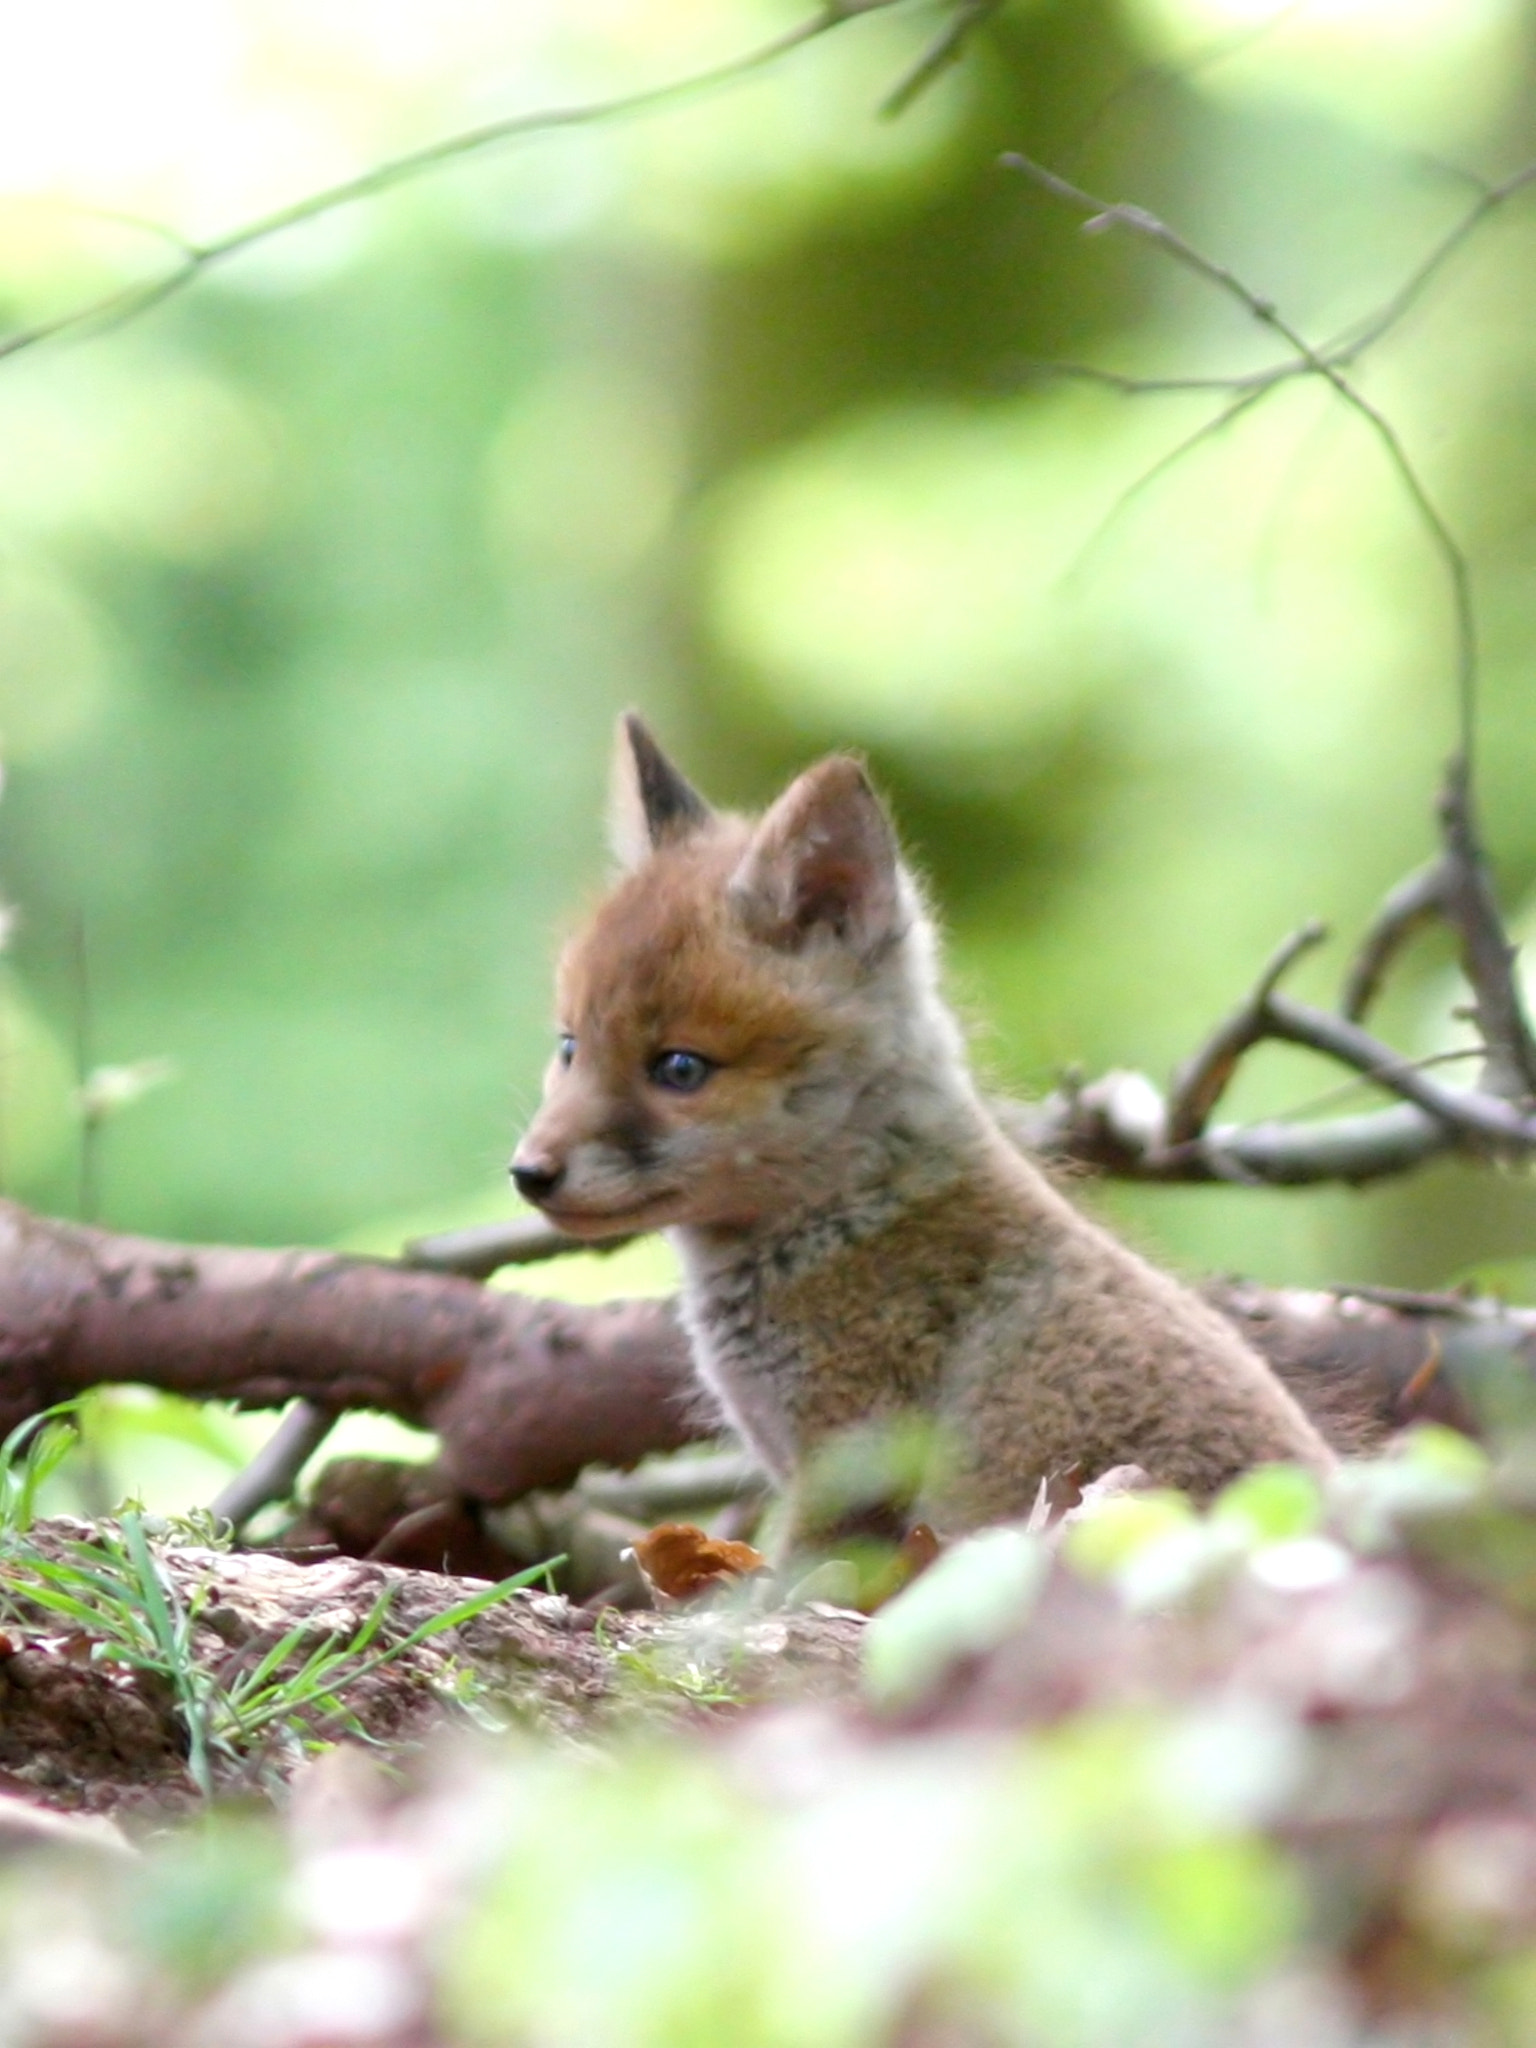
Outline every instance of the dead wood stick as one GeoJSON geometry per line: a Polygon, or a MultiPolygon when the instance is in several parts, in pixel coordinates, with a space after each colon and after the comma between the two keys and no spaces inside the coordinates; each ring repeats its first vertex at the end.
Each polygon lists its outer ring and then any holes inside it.
{"type": "Polygon", "coordinates": [[[1462,1142],[1480,1148],[1516,1152],[1536,1149],[1536,1122],[1501,1096],[1478,1089],[1447,1088],[1424,1071],[1421,1065],[1400,1055],[1353,1022],[1274,993],[1262,1005],[1263,1036],[1305,1047],[1331,1057],[1449,1126],[1462,1142]]]}
{"type": "Polygon", "coordinates": [[[1038,1157],[1134,1180],[1170,1184],[1202,1184],[1235,1179],[1254,1185],[1288,1187],[1337,1182],[1358,1185],[1398,1175],[1456,1148],[1461,1141],[1455,1126],[1405,1102],[1376,1111],[1303,1124],[1271,1119],[1248,1125],[1213,1125],[1199,1138],[1171,1148],[1163,1141],[1162,1094],[1150,1077],[1118,1069],[1092,1082],[1058,1090],[1035,1106],[1013,1110],[1006,1123],[1010,1136],[1038,1157]]]}
{"type": "Polygon", "coordinates": [[[1175,1078],[1167,1097],[1141,1074],[1113,1072],[1087,1084],[1073,1081],[1033,1110],[999,1109],[999,1120],[1023,1148],[1118,1176],[1152,1181],[1306,1185],[1338,1180],[1355,1185],[1403,1172],[1447,1150],[1506,1157],[1536,1156],[1536,1047],[1515,974],[1515,950],[1505,930],[1477,831],[1467,760],[1459,755],[1448,766],[1438,805],[1442,849],[1436,860],[1393,889],[1361,942],[1345,983],[1338,1015],[1300,1003],[1276,991],[1281,974],[1322,935],[1321,926],[1307,925],[1279,949],[1242,1005],[1212,1033],[1175,1078]],[[1482,1043],[1483,1067],[1475,1087],[1449,1088],[1363,1029],[1361,1022],[1394,959],[1413,934],[1432,918],[1444,921],[1456,937],[1482,1043]],[[1377,1112],[1304,1123],[1280,1121],[1213,1127],[1208,1122],[1244,1055],[1268,1040],[1300,1044],[1342,1064],[1401,1100],[1377,1112]]]}

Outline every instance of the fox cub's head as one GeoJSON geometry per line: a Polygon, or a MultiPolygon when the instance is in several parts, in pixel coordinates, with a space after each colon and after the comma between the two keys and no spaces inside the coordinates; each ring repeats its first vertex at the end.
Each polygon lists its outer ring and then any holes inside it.
{"type": "Polygon", "coordinates": [[[858,762],[834,756],[807,770],[757,822],[711,811],[632,714],[620,723],[614,768],[612,839],[625,873],[559,962],[557,1051],[546,1074],[544,1100],[511,1165],[517,1188],[566,1230],[593,1238],[674,1223],[742,1227],[804,1205],[834,1185],[902,1112],[902,1097],[960,1069],[956,1029],[934,993],[931,932],[885,813],[858,762]]]}

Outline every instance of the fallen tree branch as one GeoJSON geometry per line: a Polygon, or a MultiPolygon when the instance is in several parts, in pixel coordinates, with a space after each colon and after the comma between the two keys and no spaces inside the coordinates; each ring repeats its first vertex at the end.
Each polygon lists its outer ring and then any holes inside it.
{"type": "Polygon", "coordinates": [[[1139,1073],[1116,1070],[1089,1084],[1058,1090],[1033,1109],[1019,1109],[1009,1120],[1010,1134],[1041,1157],[1131,1180],[1168,1184],[1205,1184],[1234,1181],[1253,1186],[1296,1187],[1338,1182],[1356,1186],[1403,1173],[1457,1147],[1453,1128],[1410,1104],[1304,1126],[1275,1119],[1250,1125],[1214,1125],[1199,1139],[1172,1149],[1161,1137],[1162,1096],[1153,1081],[1139,1073]]]}
{"type": "MultiPolygon", "coordinates": [[[[0,1205],[0,1428],[98,1384],[129,1382],[261,1408],[304,1399],[326,1414],[352,1407],[380,1409],[439,1432],[443,1452],[433,1480],[439,1498],[504,1505],[535,1489],[567,1489],[586,1465],[620,1466],[712,1436],[719,1424],[697,1395],[682,1332],[671,1302],[639,1299],[590,1308],[486,1291],[468,1280],[323,1253],[185,1247],[54,1222],[0,1205]]],[[[1216,1291],[1211,1298],[1271,1361],[1337,1444],[1360,1449],[1421,1414],[1475,1428],[1488,1373],[1536,1365],[1536,1313],[1483,1302],[1411,1313],[1354,1295],[1277,1291],[1245,1286],[1216,1291]]],[[[412,1497],[411,1514],[432,1505],[412,1497]]]]}
{"type": "Polygon", "coordinates": [[[532,1488],[568,1486],[588,1462],[627,1467],[647,1453],[692,1442],[710,1426],[693,1383],[684,1337],[670,1303],[637,1301],[586,1309],[484,1290],[471,1281],[326,1253],[184,1246],[40,1219],[11,1203],[0,1205],[0,1435],[27,1416],[102,1383],[140,1383],[196,1398],[275,1408],[299,1398],[330,1414],[353,1408],[382,1410],[440,1434],[446,1483],[480,1502],[510,1501],[532,1488]]]}

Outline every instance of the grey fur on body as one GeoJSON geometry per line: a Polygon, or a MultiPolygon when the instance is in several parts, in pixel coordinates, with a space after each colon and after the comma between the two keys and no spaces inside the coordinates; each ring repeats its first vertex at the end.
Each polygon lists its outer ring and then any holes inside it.
{"type": "Polygon", "coordinates": [[[893,1146],[881,1169],[876,1146],[823,1203],[780,1225],[737,1237],[678,1225],[670,1231],[686,1276],[682,1307],[701,1377],[780,1486],[791,1484],[807,1448],[839,1429],[914,1412],[933,1419],[957,1465],[913,1510],[948,1533],[1028,1513],[1043,1478],[1070,1475],[1084,1482],[1117,1465],[1138,1464],[1156,1481],[1206,1497],[1256,1462],[1295,1459],[1322,1470],[1333,1456],[1292,1395],[1216,1311],[1078,1212],[1004,1141],[977,1102],[957,1102],[943,1145],[893,1146]]]}

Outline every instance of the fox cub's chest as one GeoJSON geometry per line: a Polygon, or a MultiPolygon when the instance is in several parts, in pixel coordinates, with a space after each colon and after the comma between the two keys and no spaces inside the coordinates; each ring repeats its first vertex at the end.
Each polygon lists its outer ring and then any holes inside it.
{"type": "Polygon", "coordinates": [[[944,1368],[988,1272],[987,1246],[957,1240],[952,1209],[930,1201],[915,1209],[886,1200],[863,1211],[816,1217],[789,1235],[722,1259],[680,1241],[686,1274],[685,1313],[700,1374],[773,1472],[787,1473],[809,1445],[831,1431],[876,1415],[936,1407],[944,1368]]]}

